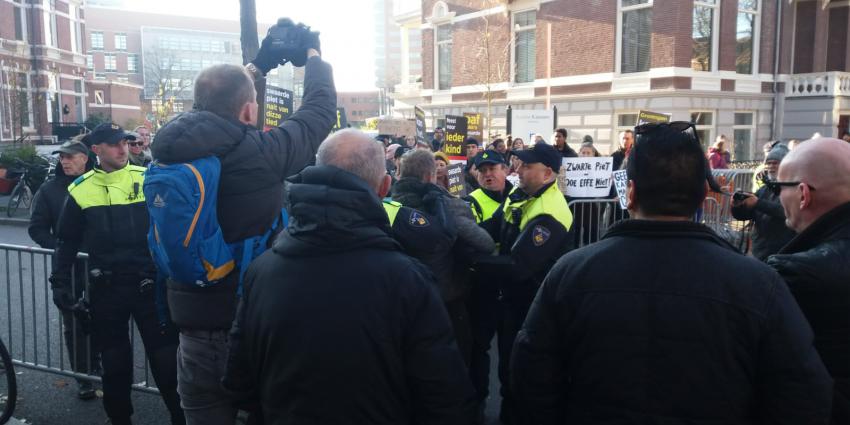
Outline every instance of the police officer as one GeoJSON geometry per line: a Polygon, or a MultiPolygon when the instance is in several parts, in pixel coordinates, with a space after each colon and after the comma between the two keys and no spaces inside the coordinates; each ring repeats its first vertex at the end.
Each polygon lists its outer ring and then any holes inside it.
{"type": "Polygon", "coordinates": [[[177,334],[166,313],[156,308],[154,282],[156,270],[149,253],[146,238],[149,222],[142,188],[145,168],[128,164],[128,141],[136,138],[117,125],[105,122],[83,139],[98,158],[98,166],[78,178],[68,187],[69,195],[60,218],[57,231],[57,265],[50,279],[54,303],[61,309],[69,309],[77,303],[71,287],[71,267],[81,246],[87,246],[89,255],[90,292],[89,297],[94,344],[102,356],[103,403],[111,424],[129,424],[133,412],[130,396],[133,374],[132,349],[128,333],[128,320],[132,317],[139,329],[157,386],[170,412],[172,424],[185,424],[176,389],[176,362],[177,334]]]}
{"type": "MultiPolygon", "coordinates": [[[[56,246],[56,232],[61,212],[68,196],[67,187],[78,177],[90,169],[92,164],[89,158],[89,149],[79,140],[71,140],[62,144],[53,154],[59,154],[59,164],[55,170],[55,176],[41,186],[35,196],[28,232],[33,241],[43,248],[53,250],[56,246]]],[[[83,320],[78,320],[71,310],[59,310],[62,317],[64,338],[69,357],[69,362],[73,371],[84,374],[98,373],[99,359],[90,345],[87,329],[83,320]]],[[[79,260],[75,264],[71,288],[75,299],[81,297],[84,289],[86,272],[83,261],[79,260]]],[[[77,379],[78,388],[77,397],[83,400],[95,399],[95,390],[91,381],[77,379]]],[[[52,256],[53,269],[56,265],[56,256],[52,256]]],[[[83,247],[82,251],[88,251],[83,247]]]]}
{"type": "MultiPolygon", "coordinates": [[[[492,279],[475,270],[472,276],[473,284],[468,304],[472,337],[471,360],[469,370],[471,379],[475,388],[479,411],[478,423],[483,423],[485,405],[489,392],[490,361],[489,352],[491,342],[498,329],[501,307],[499,300],[499,287],[492,279]]],[[[494,150],[485,150],[474,157],[473,164],[477,170],[477,182],[480,188],[473,191],[465,198],[470,204],[474,216],[479,225],[488,230],[492,234],[497,235],[500,228],[500,220],[493,219],[513,189],[513,185],[506,179],[509,170],[508,165],[503,156],[494,150]]],[[[510,344],[511,342],[501,338],[499,343],[510,344]]],[[[506,346],[505,350],[511,349],[506,346]]]]}
{"type": "Polygon", "coordinates": [[[541,282],[557,259],[571,247],[569,231],[573,220],[565,199],[555,182],[562,162],[562,155],[550,144],[538,143],[530,149],[515,152],[522,163],[517,171],[519,178],[519,185],[511,191],[504,203],[494,214],[493,220],[498,226],[499,255],[491,259],[482,260],[477,267],[483,278],[499,286],[500,318],[498,325],[499,341],[499,375],[501,383],[502,402],[500,418],[504,424],[522,423],[524,415],[519,410],[517,402],[510,389],[509,365],[512,345],[541,282]]]}

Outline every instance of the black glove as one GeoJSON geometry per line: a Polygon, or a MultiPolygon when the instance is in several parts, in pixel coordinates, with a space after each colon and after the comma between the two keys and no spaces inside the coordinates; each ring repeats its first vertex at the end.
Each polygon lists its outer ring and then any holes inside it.
{"type": "Polygon", "coordinates": [[[309,31],[309,30],[304,33],[303,45],[305,48],[305,54],[307,49],[314,49],[321,54],[321,49],[319,35],[319,31],[309,31]]]}
{"type": "Polygon", "coordinates": [[[293,53],[288,51],[287,45],[294,44],[289,40],[292,36],[293,30],[295,27],[294,23],[288,18],[281,18],[276,25],[269,28],[266,36],[262,41],[260,49],[252,63],[265,75],[271,70],[287,62],[286,55],[293,53]]]}
{"type": "Polygon", "coordinates": [[[69,281],[58,278],[55,276],[51,276],[49,280],[51,284],[53,303],[61,310],[66,311],[70,311],[77,301],[75,298],[69,281]]]}

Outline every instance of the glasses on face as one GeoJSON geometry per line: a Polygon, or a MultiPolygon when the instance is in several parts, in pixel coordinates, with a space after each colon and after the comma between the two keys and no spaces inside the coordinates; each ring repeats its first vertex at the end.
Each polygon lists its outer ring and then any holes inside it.
{"type": "Polygon", "coordinates": [[[143,147],[144,143],[142,142],[128,142],[128,145],[132,147],[143,147]]]}
{"type": "Polygon", "coordinates": [[[785,181],[787,182],[779,181],[769,181],[765,183],[769,190],[771,190],[773,194],[777,196],[781,193],[782,187],[792,187],[800,185],[801,183],[807,185],[810,191],[815,191],[815,188],[803,182],[799,181],[785,181]]]}

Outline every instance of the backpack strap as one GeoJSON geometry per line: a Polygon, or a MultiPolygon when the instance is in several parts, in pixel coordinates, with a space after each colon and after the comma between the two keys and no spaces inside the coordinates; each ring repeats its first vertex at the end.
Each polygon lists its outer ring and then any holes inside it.
{"type": "Polygon", "coordinates": [[[241,298],[242,292],[242,285],[245,274],[251,262],[265,251],[270,237],[277,232],[278,228],[285,229],[288,224],[288,213],[284,207],[276,218],[272,225],[263,235],[252,237],[240,242],[234,244],[230,247],[235,254],[241,251],[241,255],[233,255],[238,259],[239,273],[239,277],[237,291],[237,296],[241,298]]]}

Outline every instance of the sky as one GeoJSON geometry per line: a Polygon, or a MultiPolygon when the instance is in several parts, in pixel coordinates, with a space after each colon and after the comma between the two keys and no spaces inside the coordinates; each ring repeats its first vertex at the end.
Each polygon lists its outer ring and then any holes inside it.
{"type": "MultiPolygon", "coordinates": [[[[295,22],[302,22],[321,33],[320,37],[323,58],[333,66],[336,86],[338,91],[354,91],[375,89],[374,29],[373,0],[256,0],[258,22],[275,23],[279,17],[288,17],[295,22]]],[[[125,0],[125,8],[156,13],[234,20],[239,20],[239,0],[125,0]]]]}

